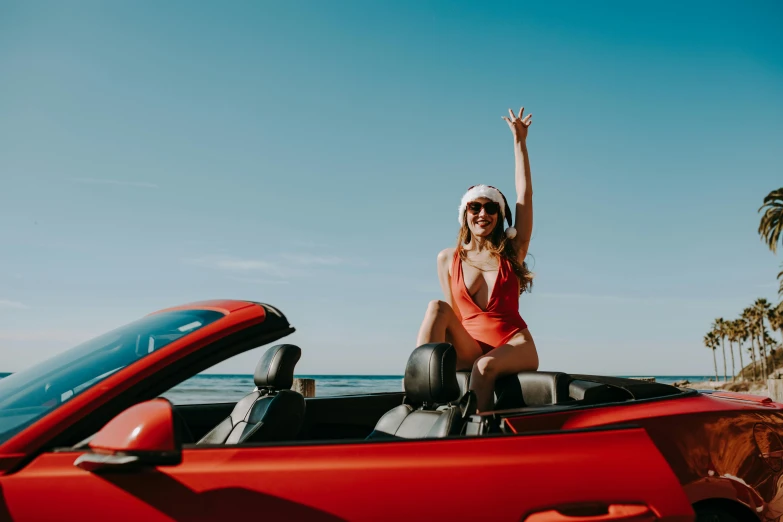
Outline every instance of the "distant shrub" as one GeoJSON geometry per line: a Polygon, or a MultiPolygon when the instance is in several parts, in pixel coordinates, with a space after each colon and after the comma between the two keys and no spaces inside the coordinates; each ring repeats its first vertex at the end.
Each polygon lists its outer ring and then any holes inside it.
{"type": "Polygon", "coordinates": [[[720,388],[727,391],[738,392],[748,392],[750,389],[750,382],[735,382],[733,383],[727,383],[720,388]]]}

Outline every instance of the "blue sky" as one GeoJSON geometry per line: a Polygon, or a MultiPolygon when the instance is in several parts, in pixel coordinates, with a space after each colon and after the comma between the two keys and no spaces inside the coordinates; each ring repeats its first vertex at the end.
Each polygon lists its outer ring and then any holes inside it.
{"type": "MultiPolygon", "coordinates": [[[[521,297],[521,310],[538,345],[542,369],[611,374],[710,374],[713,360],[700,341],[714,317],[732,318],[759,296],[774,300],[779,260],[764,247],[756,232],[762,198],[783,181],[783,8],[779,2],[402,2],[87,2],[3,2],[0,11],[0,370],[16,371],[108,329],[165,306],[219,296],[265,301],[280,307],[299,331],[288,339],[304,348],[299,373],[402,374],[428,300],[440,298],[434,256],[456,240],[458,199],[469,185],[489,182],[514,197],[511,135],[501,116],[522,105],[534,115],[529,140],[534,192],[535,225],[529,260],[536,277],[533,293],[521,297]]],[[[251,373],[259,350],[220,365],[215,371],[251,373]]]]}

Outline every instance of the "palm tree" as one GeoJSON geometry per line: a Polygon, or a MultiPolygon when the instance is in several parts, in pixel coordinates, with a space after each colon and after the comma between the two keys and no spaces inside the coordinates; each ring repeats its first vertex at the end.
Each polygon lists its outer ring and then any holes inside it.
{"type": "Polygon", "coordinates": [[[783,301],[777,307],[771,310],[768,315],[768,319],[770,324],[771,329],[774,331],[781,330],[781,336],[783,339],[783,301]]]}
{"type": "Polygon", "coordinates": [[[712,351],[713,355],[714,367],[716,383],[718,381],[718,377],[717,362],[715,352],[717,345],[717,340],[714,332],[712,331],[706,334],[703,341],[704,345],[712,351]]]}
{"type": "Polygon", "coordinates": [[[752,306],[748,310],[748,323],[750,331],[751,340],[757,348],[759,356],[760,368],[760,378],[765,378],[767,372],[766,363],[763,348],[758,333],[759,329],[758,320],[758,310],[752,306]]]}
{"type": "Polygon", "coordinates": [[[763,335],[765,345],[770,347],[770,356],[771,366],[770,375],[777,371],[777,362],[776,353],[777,351],[774,347],[777,341],[770,335],[769,331],[765,329],[763,335]]]}
{"type": "Polygon", "coordinates": [[[764,210],[759,226],[758,231],[764,241],[773,253],[776,253],[776,249],[779,243],[783,234],[783,187],[769,193],[763,200],[763,204],[758,211],[764,210]]]}
{"type": "Polygon", "coordinates": [[[726,321],[723,327],[725,336],[729,343],[730,349],[731,360],[732,374],[732,381],[735,382],[736,378],[735,362],[733,350],[733,342],[735,338],[733,330],[733,321],[726,321]]]}
{"type": "Polygon", "coordinates": [[[726,335],[726,321],[722,318],[717,318],[713,323],[712,328],[720,342],[722,348],[723,356],[724,378],[724,382],[728,381],[727,380],[727,366],[726,361],[724,340],[726,335]]]}
{"type": "MultiPolygon", "coordinates": [[[[734,339],[738,344],[738,350],[740,361],[741,372],[741,377],[744,381],[746,378],[743,373],[743,369],[745,368],[742,356],[742,344],[747,338],[747,333],[745,329],[745,325],[744,321],[740,318],[735,320],[731,322],[734,339]]],[[[755,373],[754,378],[755,380],[755,373]]]]}
{"type": "Polygon", "coordinates": [[[767,370],[764,378],[768,378],[771,371],[769,367],[769,363],[767,356],[766,348],[767,344],[765,334],[766,330],[764,320],[771,309],[770,303],[765,298],[758,298],[754,304],[753,307],[756,312],[757,324],[757,330],[761,349],[767,370]]]}
{"type": "MultiPolygon", "coordinates": [[[[751,354],[753,362],[753,380],[756,381],[757,369],[758,364],[757,363],[754,339],[755,339],[754,331],[755,333],[754,310],[749,307],[744,309],[741,315],[741,319],[744,324],[744,333],[749,337],[751,344],[749,350],[751,354]]],[[[759,368],[759,373],[763,372],[763,368],[759,368]]]]}
{"type": "Polygon", "coordinates": [[[730,348],[731,357],[732,365],[732,381],[736,380],[735,360],[733,350],[733,344],[737,341],[738,337],[737,327],[736,326],[735,321],[727,321],[726,329],[727,333],[727,338],[729,342],[730,348]]]}

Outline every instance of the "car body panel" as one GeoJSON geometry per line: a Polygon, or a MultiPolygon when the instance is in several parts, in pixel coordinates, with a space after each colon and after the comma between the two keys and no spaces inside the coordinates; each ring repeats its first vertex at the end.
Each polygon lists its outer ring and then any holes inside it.
{"type": "Polygon", "coordinates": [[[108,520],[230,520],[237,516],[269,520],[378,521],[487,520],[517,522],[535,512],[583,503],[645,504],[662,519],[670,522],[692,520],[693,511],[674,474],[642,428],[568,432],[551,435],[508,436],[419,441],[278,446],[185,448],[181,464],[147,471],[93,474],[74,467],[77,452],[43,454],[17,473],[0,478],[5,510],[14,520],[55,519],[59,521],[108,520]],[[46,503],[35,502],[42,490],[47,489],[46,503]],[[53,477],[58,479],[57,488],[49,488],[53,477]]]}
{"type": "Polygon", "coordinates": [[[783,456],[763,458],[760,453],[771,445],[772,451],[783,450],[778,433],[783,433],[783,419],[780,414],[783,405],[773,402],[769,398],[739,394],[715,393],[635,404],[606,406],[578,411],[506,418],[507,425],[517,433],[542,430],[577,429],[628,422],[644,427],[677,476],[692,504],[707,499],[722,498],[740,503],[748,509],[770,520],[776,520],[783,515],[783,456]]]}

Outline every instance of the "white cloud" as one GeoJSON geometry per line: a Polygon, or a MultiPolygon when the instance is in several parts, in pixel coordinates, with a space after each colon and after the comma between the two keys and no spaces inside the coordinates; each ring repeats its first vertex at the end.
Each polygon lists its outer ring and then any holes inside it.
{"type": "Polygon", "coordinates": [[[348,264],[350,261],[346,259],[335,256],[317,256],[305,254],[282,254],[281,257],[289,261],[300,265],[309,266],[315,265],[328,266],[334,266],[348,264]]]}
{"type": "Polygon", "coordinates": [[[30,307],[20,302],[16,301],[0,299],[0,308],[4,308],[25,309],[29,309],[30,307]]]}
{"type": "Polygon", "coordinates": [[[239,271],[258,271],[273,272],[279,270],[279,267],[271,263],[263,261],[255,260],[231,259],[214,260],[214,267],[222,270],[239,271]]]}
{"type": "Polygon", "coordinates": [[[0,341],[30,342],[31,341],[39,342],[44,341],[50,341],[66,343],[73,343],[82,342],[92,338],[102,333],[91,330],[67,330],[53,329],[51,330],[0,330],[0,341]]]}
{"type": "Polygon", "coordinates": [[[276,279],[282,279],[303,274],[302,272],[270,261],[264,260],[217,256],[209,256],[198,258],[186,259],[184,262],[211,269],[234,273],[260,273],[276,279]]]}
{"type": "MultiPolygon", "coordinates": [[[[215,255],[186,259],[186,263],[193,264],[207,268],[228,272],[248,274],[253,273],[260,273],[275,279],[285,279],[312,275],[312,268],[319,267],[358,266],[364,264],[363,260],[343,258],[336,256],[314,255],[287,253],[282,253],[273,259],[257,259],[215,255]]],[[[266,283],[273,282],[270,280],[262,280],[266,283]]]]}
{"type": "Polygon", "coordinates": [[[103,179],[89,178],[75,178],[71,180],[76,183],[91,184],[99,184],[134,187],[145,188],[158,188],[158,185],[147,182],[141,182],[127,181],[103,179]]]}
{"type": "Polygon", "coordinates": [[[638,296],[627,296],[592,294],[570,293],[556,293],[543,292],[531,294],[532,295],[550,299],[580,302],[590,301],[596,303],[639,304],[674,305],[672,304],[707,306],[713,307],[717,304],[732,306],[750,298],[737,297],[731,296],[718,298],[700,297],[693,298],[676,296],[668,297],[638,296]]]}
{"type": "Polygon", "coordinates": [[[204,256],[206,257],[192,258],[185,259],[184,262],[200,266],[207,268],[230,271],[248,271],[259,270],[263,271],[272,270],[276,268],[273,264],[264,261],[215,256],[204,256]]]}
{"type": "Polygon", "coordinates": [[[574,293],[552,293],[544,292],[536,295],[543,297],[556,299],[577,300],[595,300],[617,302],[624,302],[645,301],[648,299],[636,297],[629,297],[609,295],[598,295],[574,293]]]}
{"type": "Polygon", "coordinates": [[[290,282],[286,280],[279,280],[259,278],[245,277],[235,277],[233,276],[228,278],[235,281],[236,281],[254,284],[287,284],[290,282]]]}
{"type": "Polygon", "coordinates": [[[288,245],[294,247],[316,249],[324,249],[329,248],[329,245],[322,243],[309,240],[293,239],[285,239],[284,242],[288,245]]]}

